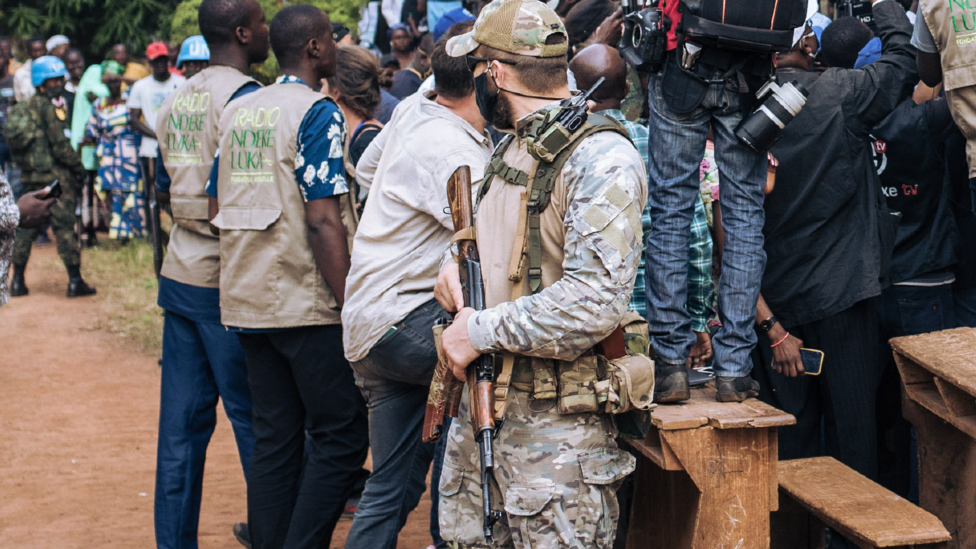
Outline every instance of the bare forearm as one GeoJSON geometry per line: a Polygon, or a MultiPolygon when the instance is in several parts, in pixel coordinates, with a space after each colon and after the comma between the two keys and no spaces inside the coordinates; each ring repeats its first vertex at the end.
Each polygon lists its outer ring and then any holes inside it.
{"type": "Polygon", "coordinates": [[[156,139],[156,135],[154,131],[146,124],[141,120],[136,119],[132,119],[130,122],[130,126],[138,133],[149,138],[156,139]]]}
{"type": "Polygon", "coordinates": [[[345,282],[350,266],[350,261],[345,227],[340,222],[332,222],[327,221],[314,225],[309,223],[308,230],[308,238],[316,265],[322,273],[334,296],[339,306],[343,306],[345,289],[345,282]]]}

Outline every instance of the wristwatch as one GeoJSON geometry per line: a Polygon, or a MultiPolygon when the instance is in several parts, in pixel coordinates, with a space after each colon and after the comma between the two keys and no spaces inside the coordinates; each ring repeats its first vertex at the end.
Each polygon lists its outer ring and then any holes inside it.
{"type": "Polygon", "coordinates": [[[775,316],[770,316],[770,317],[760,322],[760,328],[765,332],[769,332],[773,326],[779,322],[775,316]]]}

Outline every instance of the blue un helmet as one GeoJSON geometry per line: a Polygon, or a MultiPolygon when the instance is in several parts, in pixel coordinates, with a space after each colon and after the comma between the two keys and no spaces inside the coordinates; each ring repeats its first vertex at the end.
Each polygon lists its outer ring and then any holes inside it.
{"type": "Polygon", "coordinates": [[[47,55],[40,57],[32,62],[31,73],[31,83],[33,87],[38,87],[48,79],[68,76],[67,70],[62,60],[54,56],[47,55]]]}
{"type": "Polygon", "coordinates": [[[177,69],[181,69],[184,62],[189,61],[209,61],[210,53],[208,46],[203,36],[199,35],[195,35],[187,38],[183,42],[178,56],[176,65],[177,69]]]}

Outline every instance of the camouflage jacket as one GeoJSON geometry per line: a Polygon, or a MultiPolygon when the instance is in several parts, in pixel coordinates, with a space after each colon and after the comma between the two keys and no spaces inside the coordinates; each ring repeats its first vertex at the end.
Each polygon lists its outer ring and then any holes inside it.
{"type": "Polygon", "coordinates": [[[65,111],[54,106],[49,98],[39,95],[35,95],[23,103],[19,103],[12,109],[4,131],[15,164],[23,170],[22,181],[26,183],[49,183],[61,178],[63,184],[74,183],[72,176],[80,177],[85,173],[79,154],[72,147],[67,132],[70,128],[70,121],[65,111]]]}
{"type": "MultiPolygon", "coordinates": [[[[474,349],[483,352],[507,351],[523,355],[572,361],[607,336],[619,323],[629,304],[643,247],[640,215],[646,200],[646,173],[640,154],[628,139],[614,132],[601,132],[585,138],[569,157],[562,170],[563,186],[557,183],[549,209],[563,210],[561,257],[543,256],[543,263],[552,262],[561,266],[562,276],[536,294],[501,303],[471,316],[468,322],[469,337],[474,349]]],[[[514,154],[525,155],[525,139],[519,138],[510,149],[518,149],[514,154]]],[[[483,202],[479,207],[479,221],[483,213],[483,202]]],[[[481,244],[481,232],[479,228],[479,248],[481,244]]],[[[482,254],[483,267],[487,260],[482,254]]]]}

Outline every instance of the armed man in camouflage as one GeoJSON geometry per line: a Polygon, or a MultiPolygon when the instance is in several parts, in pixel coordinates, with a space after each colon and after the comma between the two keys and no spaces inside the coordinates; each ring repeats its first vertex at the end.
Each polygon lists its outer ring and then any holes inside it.
{"type": "MultiPolygon", "coordinates": [[[[15,163],[22,171],[21,179],[25,192],[37,191],[59,180],[62,194],[51,208],[51,217],[59,255],[67,268],[69,279],[66,297],[79,297],[96,294],[95,288],[85,283],[80,274],[80,246],[75,227],[77,194],[86,174],[79,155],[70,144],[70,123],[66,109],[54,104],[63,94],[67,72],[62,60],[52,56],[43,56],[33,62],[31,70],[32,83],[39,93],[14,107],[4,130],[15,163]]],[[[37,229],[18,229],[13,258],[14,274],[11,286],[11,297],[28,295],[24,275],[32,245],[38,233],[37,229]]]]}
{"type": "Polygon", "coordinates": [[[567,83],[567,34],[557,14],[544,3],[536,0],[495,0],[482,11],[471,33],[453,38],[446,46],[449,56],[466,57],[475,77],[476,100],[484,118],[509,135],[500,142],[485,172],[477,213],[476,228],[488,308],[478,312],[464,306],[456,262],[448,261],[440,272],[435,296],[448,311],[461,310],[442,337],[442,350],[457,377],[465,379],[465,367],[482,353],[497,353],[514,362],[504,418],[495,441],[495,465],[491,493],[494,510],[505,510],[487,544],[482,519],[479,448],[474,439],[467,397],[462,402],[460,416],[450,429],[440,486],[440,534],[453,545],[463,547],[540,547],[603,548],[612,546],[619,512],[614,489],[634,468],[634,458],[617,447],[613,418],[597,410],[583,411],[562,404],[564,373],[582,374],[586,363],[596,363],[593,348],[619,326],[628,306],[642,249],[641,214],[646,198],[645,174],[640,155],[620,125],[603,115],[589,115],[582,130],[572,131],[568,142],[555,150],[542,151],[547,130],[567,107],[556,102],[571,96],[567,83]],[[536,201],[549,183],[548,200],[536,201]]]}

